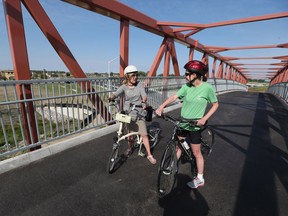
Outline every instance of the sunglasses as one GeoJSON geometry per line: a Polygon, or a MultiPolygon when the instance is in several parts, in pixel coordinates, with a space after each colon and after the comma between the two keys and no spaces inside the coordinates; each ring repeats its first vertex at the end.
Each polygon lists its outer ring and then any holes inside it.
{"type": "Polygon", "coordinates": [[[190,73],[185,73],[185,76],[190,76],[192,74],[190,73]]]}
{"type": "Polygon", "coordinates": [[[138,74],[132,74],[128,77],[138,77],[138,74]]]}

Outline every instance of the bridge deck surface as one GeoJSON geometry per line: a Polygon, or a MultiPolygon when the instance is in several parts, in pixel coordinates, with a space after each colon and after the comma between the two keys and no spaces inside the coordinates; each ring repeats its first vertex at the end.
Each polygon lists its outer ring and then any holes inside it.
{"type": "MultiPolygon", "coordinates": [[[[216,132],[216,143],[210,158],[206,161],[205,174],[206,186],[193,191],[186,187],[186,182],[190,180],[189,164],[181,165],[175,188],[169,197],[159,200],[156,192],[157,166],[149,164],[147,159],[139,157],[135,153],[113,174],[106,174],[106,167],[112,144],[112,133],[107,135],[36,162],[28,166],[19,168],[0,175],[0,215],[10,216],[53,215],[82,216],[95,215],[99,216],[128,215],[146,216],[171,215],[178,215],[249,216],[288,216],[288,120],[288,110],[273,95],[262,93],[233,92],[219,96],[220,108],[210,121],[216,132]]],[[[161,119],[154,119],[154,124],[158,124],[162,128],[161,139],[153,152],[159,162],[172,128],[171,124],[161,119]]],[[[179,109],[170,113],[178,116],[179,109]]]]}

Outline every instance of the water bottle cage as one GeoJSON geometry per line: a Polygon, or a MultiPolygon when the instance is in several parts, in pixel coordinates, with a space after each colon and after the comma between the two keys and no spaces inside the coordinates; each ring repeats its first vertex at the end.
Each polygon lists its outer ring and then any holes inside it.
{"type": "Polygon", "coordinates": [[[186,142],[183,138],[182,140],[179,140],[179,143],[183,152],[184,150],[186,154],[189,158],[189,160],[192,160],[192,153],[190,145],[186,143],[185,145],[185,141],[186,142]],[[187,145],[189,146],[186,146],[187,145]]]}

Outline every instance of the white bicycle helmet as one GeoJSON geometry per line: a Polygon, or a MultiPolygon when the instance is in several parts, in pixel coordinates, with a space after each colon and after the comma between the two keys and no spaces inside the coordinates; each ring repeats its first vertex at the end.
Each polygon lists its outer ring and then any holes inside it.
{"type": "Polygon", "coordinates": [[[124,75],[135,72],[138,72],[137,68],[133,65],[131,65],[127,66],[124,70],[124,75]]]}

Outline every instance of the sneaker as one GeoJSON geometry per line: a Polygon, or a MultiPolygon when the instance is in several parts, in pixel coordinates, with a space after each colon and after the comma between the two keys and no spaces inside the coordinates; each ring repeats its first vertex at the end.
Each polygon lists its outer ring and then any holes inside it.
{"type": "Polygon", "coordinates": [[[193,189],[203,186],[204,186],[205,182],[204,179],[200,180],[200,179],[196,177],[195,179],[187,183],[187,186],[193,189]]]}

